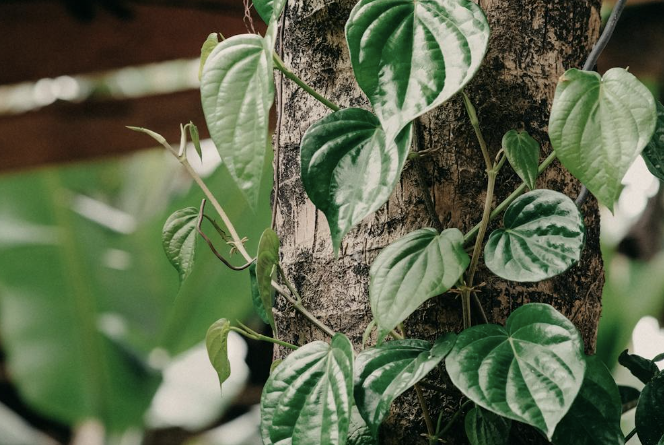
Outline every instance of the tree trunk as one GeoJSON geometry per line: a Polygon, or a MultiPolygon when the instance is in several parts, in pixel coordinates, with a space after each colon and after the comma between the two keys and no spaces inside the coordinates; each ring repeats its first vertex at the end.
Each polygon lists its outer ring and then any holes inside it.
{"type": "MultiPolygon", "coordinates": [[[[425,206],[424,193],[428,193],[444,228],[456,227],[465,232],[480,221],[486,190],[485,163],[459,96],[420,119],[416,136],[423,148],[438,150],[423,160],[425,187],[418,186],[417,168],[410,161],[388,203],[344,237],[338,260],[333,255],[327,221],[308,199],[299,177],[299,144],[305,130],[330,111],[284,79],[280,145],[276,163],[279,180],[277,226],[282,246],[282,260],[287,274],[299,290],[307,307],[335,330],[346,333],[358,348],[365,328],[372,318],[368,298],[368,274],[370,265],[382,248],[415,229],[434,226],[425,206]]],[[[511,129],[525,129],[543,144],[543,159],[551,150],[546,131],[551,104],[558,79],[567,68],[581,67],[599,33],[601,0],[576,1],[548,0],[481,0],[493,31],[487,56],[480,71],[467,90],[478,111],[481,126],[493,155],[499,151],[503,134],[511,129]]],[[[370,107],[354,81],[343,28],[355,0],[289,0],[285,13],[284,60],[303,80],[342,106],[370,107]]],[[[560,277],[533,285],[502,281],[481,266],[475,282],[485,284],[479,295],[490,322],[503,323],[512,310],[527,302],[548,302],[570,318],[582,332],[587,352],[593,353],[601,305],[600,298],[604,279],[599,244],[599,219],[596,201],[591,198],[583,208],[588,231],[586,250],[580,264],[560,277]]],[[[408,336],[433,340],[443,332],[462,330],[461,300],[449,293],[430,300],[404,323],[408,336]]],[[[425,427],[412,390],[398,399],[382,432],[384,444],[422,444],[425,427]]],[[[301,344],[326,337],[281,301],[277,305],[277,326],[282,339],[301,344]]],[[[428,379],[450,389],[444,394],[424,391],[434,418],[442,411],[447,419],[459,408],[459,397],[442,372],[428,379]]],[[[539,178],[538,187],[555,189],[575,198],[581,185],[556,162],[539,178]]],[[[501,201],[521,183],[516,174],[506,166],[498,177],[496,204],[501,201]]],[[[455,444],[466,444],[461,421],[446,439],[455,444]]],[[[538,444],[541,439],[531,439],[521,434],[522,442],[538,444]]],[[[489,231],[501,224],[496,219],[489,231]]]]}

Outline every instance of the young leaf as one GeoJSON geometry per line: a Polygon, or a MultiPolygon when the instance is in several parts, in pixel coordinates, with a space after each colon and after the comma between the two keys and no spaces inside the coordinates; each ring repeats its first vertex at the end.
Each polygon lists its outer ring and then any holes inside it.
{"type": "Polygon", "coordinates": [[[326,216],[330,228],[334,250],[338,251],[342,238],[351,228],[380,207],[386,202],[398,182],[409,150],[411,138],[411,126],[399,134],[395,141],[388,140],[377,118],[366,110],[350,108],[335,112],[313,124],[306,132],[301,143],[301,176],[306,192],[311,200],[326,216]]]}
{"type": "Polygon", "coordinates": [[[502,140],[502,147],[509,162],[514,170],[528,187],[531,190],[535,189],[536,180],[538,175],[538,171],[540,148],[540,144],[525,131],[519,132],[512,130],[505,134],[502,140]]]}
{"type": "Polygon", "coordinates": [[[511,427],[511,420],[495,414],[480,407],[475,407],[466,414],[465,421],[465,431],[471,445],[508,445],[509,435],[511,427]]]}
{"type": "Polygon", "coordinates": [[[197,234],[196,226],[197,226],[199,210],[193,207],[189,207],[175,212],[167,220],[162,231],[162,243],[167,257],[178,272],[181,284],[191,272],[194,263],[196,246],[197,234]]]}
{"type": "Polygon", "coordinates": [[[268,228],[263,233],[260,239],[259,244],[256,262],[256,278],[260,297],[263,309],[267,317],[267,321],[275,332],[274,317],[272,311],[273,304],[272,303],[273,296],[271,283],[274,275],[276,273],[279,262],[279,238],[273,230],[268,228]]]}
{"type": "Polygon", "coordinates": [[[210,33],[207,38],[203,44],[201,50],[198,78],[201,80],[204,66],[210,54],[219,43],[218,34],[216,33],[210,33]]]}
{"type": "Polygon", "coordinates": [[[231,326],[229,321],[225,319],[220,319],[209,327],[206,336],[206,346],[209,358],[212,365],[218,375],[221,386],[230,376],[231,372],[227,349],[228,345],[228,336],[231,326]]]}
{"type": "Polygon", "coordinates": [[[639,439],[643,445],[658,445],[664,435],[664,373],[658,373],[644,388],[641,394],[636,410],[635,420],[637,432],[639,439]]]}
{"type": "Polygon", "coordinates": [[[422,340],[412,339],[391,341],[376,347],[368,349],[359,354],[356,360],[355,383],[354,395],[358,409],[369,427],[373,436],[377,438],[380,425],[384,418],[389,412],[391,404],[397,397],[417,383],[436,367],[451,350],[457,337],[454,333],[448,333],[437,340],[433,346],[428,342],[422,340]]]}
{"type": "Polygon", "coordinates": [[[585,240],[585,228],[582,216],[573,201],[565,195],[551,190],[534,190],[516,199],[508,208],[504,216],[504,228],[496,230],[490,235],[484,250],[486,266],[494,273],[507,280],[523,282],[535,282],[550,278],[563,272],[580,260],[585,240]]]}
{"type": "Polygon", "coordinates": [[[351,418],[348,435],[347,445],[379,445],[377,441],[372,434],[371,431],[360,414],[356,406],[352,406],[351,418]]]}
{"type": "Polygon", "coordinates": [[[289,355],[271,374],[264,388],[261,400],[261,432],[264,445],[309,444],[344,445],[347,439],[352,401],[353,359],[353,350],[350,341],[342,334],[335,334],[330,345],[320,341],[307,344],[289,355]]]}
{"type": "Polygon", "coordinates": [[[286,0],[254,0],[253,3],[254,6],[259,15],[264,22],[269,25],[274,21],[278,20],[285,5],[286,0]]]}
{"type": "Polygon", "coordinates": [[[618,388],[610,372],[598,357],[592,356],[587,358],[587,369],[581,390],[568,412],[558,425],[555,431],[552,442],[556,445],[621,445],[625,443],[620,426],[620,421],[622,413],[622,406],[618,388]]]}
{"type": "MultiPolygon", "coordinates": [[[[266,308],[263,303],[259,289],[256,271],[256,265],[257,264],[253,263],[249,266],[250,280],[252,301],[255,312],[260,317],[263,322],[267,324],[271,324],[271,320],[267,314],[266,308]]],[[[272,306],[272,297],[270,300],[270,309],[272,306]]]]}
{"type": "Polygon", "coordinates": [[[391,134],[396,134],[417,117],[442,104],[463,88],[476,73],[485,55],[490,33],[488,22],[480,7],[468,0],[422,0],[415,2],[411,0],[360,0],[353,9],[346,26],[346,36],[350,51],[352,66],[359,86],[365,92],[385,129],[391,134]]]}
{"type": "Polygon", "coordinates": [[[372,313],[379,327],[379,339],[410,315],[423,303],[432,297],[442,294],[455,285],[468,266],[470,260],[463,247],[463,234],[457,229],[448,229],[439,234],[435,229],[427,228],[414,231],[386,247],[378,256],[371,266],[369,291],[372,313]]]}
{"type": "Polygon", "coordinates": [[[550,440],[556,426],[568,411],[578,393],[582,383],[586,366],[581,337],[572,323],[550,305],[534,303],[522,306],[513,312],[508,319],[505,327],[489,324],[471,327],[460,334],[452,351],[446,358],[446,367],[452,382],[466,396],[480,406],[502,416],[531,425],[541,430],[550,440]]]}
{"type": "Polygon", "coordinates": [[[272,50],[260,36],[251,34],[244,34],[231,37],[218,44],[210,55],[204,67],[201,85],[201,95],[203,108],[210,133],[224,163],[251,206],[255,209],[257,203],[261,177],[268,144],[268,127],[269,113],[274,97],[272,50]]]}
{"type": "Polygon", "coordinates": [[[655,131],[650,141],[643,150],[642,155],[647,167],[651,173],[659,179],[664,181],[664,105],[657,101],[657,122],[655,131]]]}
{"type": "Polygon", "coordinates": [[[622,366],[627,368],[632,374],[645,384],[649,383],[656,374],[660,371],[656,364],[652,361],[636,355],[629,354],[628,350],[624,350],[619,356],[618,361],[622,366]]]}
{"type": "Polygon", "coordinates": [[[613,205],[619,194],[621,182],[628,169],[652,137],[656,121],[656,108],[653,96],[636,78],[624,69],[615,68],[608,71],[601,78],[598,73],[570,69],[562,76],[557,88],[549,122],[549,131],[551,142],[561,163],[593,193],[599,201],[613,211],[613,205]]]}

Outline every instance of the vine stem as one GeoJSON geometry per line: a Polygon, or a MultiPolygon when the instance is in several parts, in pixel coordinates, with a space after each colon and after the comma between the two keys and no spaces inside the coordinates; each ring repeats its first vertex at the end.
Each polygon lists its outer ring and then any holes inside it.
{"type": "Polygon", "coordinates": [[[289,69],[286,66],[282,59],[277,54],[273,54],[274,66],[285,75],[285,77],[296,83],[301,88],[324,105],[333,111],[339,111],[341,107],[324,97],[313,88],[307,84],[289,69]]]}
{"type": "Polygon", "coordinates": [[[331,337],[335,335],[334,331],[323,323],[304,307],[301,302],[299,302],[294,298],[282,287],[277,283],[273,281],[272,284],[273,288],[280,294],[298,311],[320,330],[325,333],[331,337]]]}
{"type": "Polygon", "coordinates": [[[419,402],[421,406],[427,430],[428,436],[431,437],[435,434],[435,428],[429,413],[421,386],[419,384],[415,384],[414,386],[419,402]]]}
{"type": "Polygon", "coordinates": [[[625,437],[625,443],[629,441],[636,433],[637,431],[635,427],[633,430],[628,433],[625,437]]]}
{"type": "Polygon", "coordinates": [[[451,429],[453,425],[464,410],[468,406],[473,403],[471,400],[468,400],[462,404],[460,408],[456,411],[447,423],[444,428],[435,434],[434,439],[437,441],[441,437],[445,435],[451,429]]]}
{"type": "Polygon", "coordinates": [[[240,328],[232,326],[230,329],[246,337],[254,340],[263,341],[279,345],[296,351],[299,347],[290,343],[271,337],[265,336],[254,331],[246,328],[240,328]]]}

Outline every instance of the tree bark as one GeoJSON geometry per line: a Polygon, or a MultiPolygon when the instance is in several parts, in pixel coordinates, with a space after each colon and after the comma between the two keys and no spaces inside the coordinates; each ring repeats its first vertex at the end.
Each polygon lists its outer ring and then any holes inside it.
{"type": "MultiPolygon", "coordinates": [[[[345,237],[338,260],[333,255],[327,221],[308,199],[299,177],[299,143],[307,127],[330,112],[294,85],[283,80],[281,135],[275,164],[279,177],[277,227],[282,246],[282,260],[287,274],[299,290],[307,307],[335,330],[347,334],[358,349],[362,334],[371,319],[368,296],[368,274],[370,265],[382,248],[415,229],[434,226],[425,206],[425,193],[429,195],[444,228],[456,227],[465,232],[480,221],[486,189],[485,163],[459,96],[420,119],[417,137],[422,148],[438,150],[422,161],[425,187],[419,187],[416,167],[409,161],[389,202],[345,237]]],[[[484,135],[494,156],[499,151],[503,134],[511,129],[525,129],[543,145],[542,160],[551,150],[546,131],[551,104],[558,79],[568,68],[581,67],[599,33],[601,0],[574,1],[550,0],[481,0],[493,31],[488,54],[479,73],[466,90],[476,107],[484,135]]],[[[370,107],[354,80],[344,35],[344,26],[355,0],[289,0],[285,13],[284,60],[302,79],[342,106],[370,107]]],[[[604,277],[599,245],[599,218],[596,201],[591,198],[583,208],[588,233],[582,262],[561,276],[535,285],[507,282],[492,275],[482,265],[474,282],[485,283],[479,296],[490,322],[503,323],[514,309],[527,302],[548,302],[570,318],[581,331],[589,354],[594,351],[604,277]]],[[[448,293],[430,300],[404,323],[408,336],[433,340],[443,332],[462,330],[461,303],[455,294],[448,293]]],[[[413,390],[399,398],[382,430],[383,444],[423,444],[425,428],[413,390]]],[[[301,344],[326,337],[279,299],[277,321],[279,335],[285,340],[301,344]]],[[[459,408],[460,394],[450,386],[442,370],[427,379],[447,389],[443,393],[424,391],[434,420],[441,411],[446,420],[459,408]]],[[[575,198],[581,185],[556,162],[538,179],[538,187],[555,189],[575,198]]],[[[507,165],[499,174],[495,204],[499,203],[521,183],[517,176],[507,165]]],[[[446,443],[466,444],[462,417],[446,443]]],[[[541,443],[541,439],[519,432],[523,443],[541,443]]],[[[490,227],[489,232],[500,224],[499,218],[490,227]]],[[[287,351],[277,351],[276,356],[284,356],[287,351]]]]}

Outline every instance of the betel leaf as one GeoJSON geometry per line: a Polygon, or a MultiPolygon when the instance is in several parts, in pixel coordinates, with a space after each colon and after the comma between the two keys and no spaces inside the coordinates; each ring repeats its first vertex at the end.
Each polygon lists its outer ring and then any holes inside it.
{"type": "Polygon", "coordinates": [[[379,445],[377,441],[373,436],[371,431],[360,414],[356,406],[352,407],[350,424],[348,434],[347,445],[379,445]]]}
{"type": "Polygon", "coordinates": [[[434,345],[424,340],[412,339],[391,341],[376,347],[368,349],[358,355],[355,365],[354,397],[359,411],[369,427],[372,433],[376,438],[381,422],[389,412],[391,404],[397,397],[417,383],[436,367],[451,350],[457,337],[454,333],[448,333],[437,340],[434,345]]]}
{"type": "Polygon", "coordinates": [[[216,33],[210,33],[207,38],[203,44],[201,50],[198,78],[201,80],[204,66],[209,56],[214,49],[219,43],[218,34],[216,33]]]}
{"type": "Polygon", "coordinates": [[[209,327],[206,336],[206,346],[209,358],[212,365],[218,375],[221,386],[230,377],[231,373],[230,362],[228,356],[228,337],[231,326],[229,321],[225,319],[220,319],[209,327]]]}
{"type": "Polygon", "coordinates": [[[540,148],[540,144],[525,131],[519,132],[515,130],[511,130],[505,134],[502,140],[502,147],[509,162],[514,170],[528,187],[532,191],[535,187],[538,171],[540,148]]]}
{"type": "Polygon", "coordinates": [[[181,283],[185,280],[191,272],[194,263],[197,237],[197,226],[199,210],[191,207],[176,211],[170,216],[164,225],[162,232],[162,241],[165,253],[168,259],[178,272],[181,283]]]}
{"type": "Polygon", "coordinates": [[[269,25],[273,21],[277,20],[281,14],[287,0],[254,0],[253,3],[254,6],[259,15],[264,22],[269,25]]]}
{"type": "Polygon", "coordinates": [[[625,406],[630,406],[633,408],[635,407],[640,395],[640,391],[633,387],[629,386],[619,385],[618,388],[622,405],[625,406]]]}
{"type": "MultiPolygon", "coordinates": [[[[251,294],[253,306],[256,313],[265,324],[270,324],[270,319],[267,314],[267,312],[260,294],[256,272],[256,264],[252,263],[249,267],[250,280],[251,290],[251,294]]],[[[272,304],[269,306],[272,307],[272,304]]]]}
{"type": "Polygon", "coordinates": [[[471,445],[507,445],[509,442],[509,435],[511,427],[511,420],[502,417],[480,407],[475,407],[467,413],[465,419],[465,431],[471,445]]]}
{"type": "Polygon", "coordinates": [[[582,339],[572,323],[548,304],[531,303],[523,306],[514,311],[507,320],[505,327],[489,324],[471,327],[460,334],[453,349],[446,359],[446,367],[452,382],[461,392],[478,405],[502,416],[534,426],[551,438],[556,426],[568,411],[581,388],[586,367],[582,339]]]}
{"type": "Polygon", "coordinates": [[[657,121],[655,130],[651,139],[642,152],[642,156],[650,172],[660,180],[664,180],[664,105],[657,101],[657,121]]]}
{"type": "Polygon", "coordinates": [[[215,47],[204,66],[201,84],[201,95],[203,108],[210,135],[216,146],[224,164],[247,199],[252,208],[256,208],[259,192],[262,171],[266,155],[266,148],[269,144],[268,133],[269,112],[274,99],[272,48],[260,36],[252,34],[241,34],[225,40],[215,47]]]}
{"type": "Polygon", "coordinates": [[[301,176],[306,192],[311,200],[326,216],[330,228],[334,250],[338,251],[342,238],[350,229],[385,203],[399,180],[409,149],[411,138],[411,127],[406,128],[394,141],[387,139],[378,119],[371,113],[365,110],[351,108],[334,112],[315,123],[306,131],[301,144],[301,176]]]}
{"type": "Polygon", "coordinates": [[[369,292],[372,313],[379,327],[379,339],[414,312],[422,303],[435,296],[442,294],[455,285],[468,266],[470,260],[463,247],[463,234],[457,229],[448,229],[439,234],[434,228],[424,228],[412,232],[386,247],[378,256],[371,266],[369,292]]]}
{"type": "Polygon", "coordinates": [[[261,432],[264,445],[318,444],[335,445],[342,445],[346,443],[350,420],[352,401],[353,363],[353,349],[349,340],[342,334],[335,334],[330,345],[320,341],[310,343],[300,348],[287,357],[271,374],[264,388],[261,400],[261,432]]]}
{"type": "Polygon", "coordinates": [[[658,445],[664,445],[664,435],[663,435],[658,443],[658,445]]]}
{"type": "Polygon", "coordinates": [[[656,108],[654,98],[647,88],[625,69],[615,68],[606,72],[602,78],[598,73],[570,69],[562,76],[557,86],[549,123],[549,136],[555,152],[561,163],[595,195],[599,201],[612,211],[621,189],[621,182],[629,167],[651,139],[656,124],[656,108]]]}
{"type": "Polygon", "coordinates": [[[637,432],[639,439],[643,445],[658,445],[664,435],[664,373],[658,373],[644,388],[641,394],[636,410],[635,421],[637,432]]]}
{"type": "Polygon", "coordinates": [[[660,371],[656,364],[652,361],[636,355],[629,354],[628,350],[624,350],[619,356],[618,361],[622,366],[627,368],[632,374],[645,384],[651,381],[654,376],[660,371]]]}
{"type": "Polygon", "coordinates": [[[495,230],[490,236],[484,250],[486,266],[494,273],[507,280],[523,282],[535,282],[550,278],[563,272],[580,260],[585,241],[585,229],[583,218],[574,202],[564,194],[550,190],[534,190],[516,199],[508,208],[504,216],[504,228],[495,230]]]}
{"type": "Polygon", "coordinates": [[[552,442],[556,445],[623,445],[625,441],[620,426],[620,421],[622,413],[622,405],[618,388],[610,372],[597,356],[587,357],[587,368],[585,376],[580,392],[566,415],[557,426],[552,442]]]}
{"type": "Polygon", "coordinates": [[[396,134],[417,117],[442,104],[462,89],[477,71],[485,55],[490,33],[488,22],[480,7],[469,0],[422,0],[415,2],[411,0],[360,0],[352,11],[346,26],[346,35],[350,51],[352,65],[358,84],[368,97],[384,128],[391,134],[396,134]]]}
{"type": "Polygon", "coordinates": [[[274,317],[272,311],[273,303],[272,285],[271,283],[278,267],[279,261],[279,238],[273,230],[268,228],[263,233],[260,238],[256,262],[256,276],[260,298],[269,324],[275,331],[274,317]]]}

